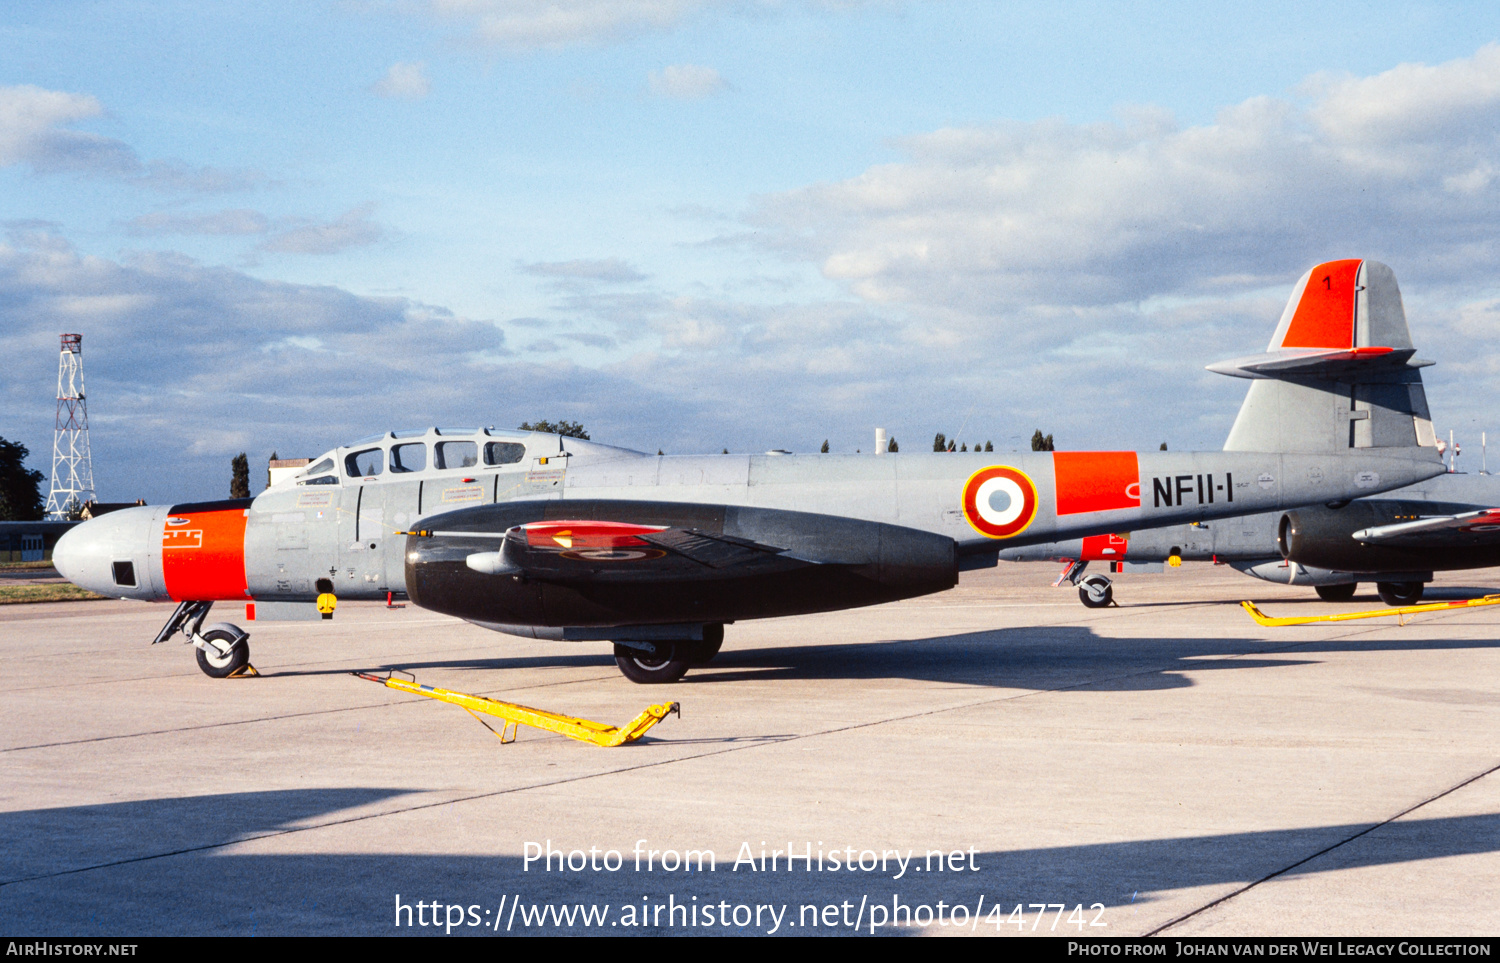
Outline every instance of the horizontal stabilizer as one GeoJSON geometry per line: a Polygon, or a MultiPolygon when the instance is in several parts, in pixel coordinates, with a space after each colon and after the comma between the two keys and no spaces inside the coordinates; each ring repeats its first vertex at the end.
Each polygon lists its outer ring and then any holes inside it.
{"type": "Polygon", "coordinates": [[[1436,443],[1419,371],[1430,362],[1416,360],[1397,281],[1389,266],[1372,261],[1353,259],[1321,263],[1299,278],[1266,352],[1208,366],[1211,371],[1253,381],[1224,446],[1226,451],[1278,451],[1340,455],[1363,449],[1408,449],[1437,463],[1436,443]]]}
{"type": "Polygon", "coordinates": [[[1500,544],[1500,509],[1485,509],[1456,515],[1432,516],[1409,521],[1363,529],[1352,534],[1354,539],[1369,544],[1377,543],[1411,547],[1438,547],[1474,544],[1500,544]]]}
{"type": "Polygon", "coordinates": [[[1389,347],[1373,346],[1342,349],[1285,348],[1208,365],[1206,370],[1234,377],[1257,379],[1292,377],[1338,380],[1352,376],[1363,376],[1385,370],[1426,367],[1434,362],[1412,359],[1416,349],[1396,349],[1389,347]]]}

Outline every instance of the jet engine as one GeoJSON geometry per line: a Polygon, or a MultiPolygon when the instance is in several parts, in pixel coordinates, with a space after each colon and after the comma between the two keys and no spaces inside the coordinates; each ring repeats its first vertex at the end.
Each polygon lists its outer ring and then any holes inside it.
{"type": "Polygon", "coordinates": [[[1472,506],[1412,500],[1360,499],[1338,508],[1316,506],[1289,511],[1282,516],[1277,529],[1277,545],[1285,559],[1312,567],[1358,573],[1422,572],[1426,570],[1486,567],[1498,564],[1500,553],[1490,539],[1473,538],[1472,544],[1456,544],[1454,539],[1431,545],[1409,542],[1359,541],[1354,533],[1429,517],[1472,511],[1472,506]]]}
{"type": "Polygon", "coordinates": [[[617,627],[703,626],[743,619],[797,615],[887,602],[944,590],[956,584],[959,561],[952,538],[915,529],[848,518],[773,509],[644,501],[552,500],[478,506],[424,519],[422,530],[408,534],[405,563],[407,593],[417,605],[506,631],[546,627],[599,628],[578,637],[631,638],[617,627]]]}

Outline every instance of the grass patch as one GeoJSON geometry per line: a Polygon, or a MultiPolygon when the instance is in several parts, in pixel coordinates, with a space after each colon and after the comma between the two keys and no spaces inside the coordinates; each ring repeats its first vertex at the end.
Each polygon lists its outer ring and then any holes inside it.
{"type": "Polygon", "coordinates": [[[35,570],[50,569],[54,567],[54,563],[49,560],[45,561],[7,562],[0,562],[0,570],[35,570]]]}
{"type": "Polygon", "coordinates": [[[69,583],[41,585],[0,586],[0,605],[9,604],[74,601],[103,599],[109,597],[96,594],[69,583]]]}

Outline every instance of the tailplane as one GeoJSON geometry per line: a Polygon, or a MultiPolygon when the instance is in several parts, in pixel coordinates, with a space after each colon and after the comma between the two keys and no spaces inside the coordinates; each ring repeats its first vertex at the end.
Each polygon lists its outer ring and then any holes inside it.
{"type": "Polygon", "coordinates": [[[1210,365],[1208,371],[1254,380],[1223,448],[1227,451],[1268,451],[1340,454],[1362,449],[1430,449],[1436,459],[1436,444],[1419,369],[1432,363],[1416,359],[1394,271],[1380,262],[1352,259],[1322,263],[1305,274],[1297,284],[1265,353],[1210,365]]]}

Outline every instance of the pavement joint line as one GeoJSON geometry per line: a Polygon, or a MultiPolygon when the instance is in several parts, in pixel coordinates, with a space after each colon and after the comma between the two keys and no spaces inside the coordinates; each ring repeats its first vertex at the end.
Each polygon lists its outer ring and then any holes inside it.
{"type": "MultiPolygon", "coordinates": [[[[451,805],[548,788],[619,774],[698,760],[735,752],[782,744],[915,719],[978,706],[1018,700],[1052,693],[1069,691],[1093,685],[1162,671],[1158,666],[1149,669],[1047,689],[1042,689],[985,699],[805,733],[751,743],[731,745],[720,749],[589,773],[374,813],[370,813],[247,836],[239,839],[197,846],[9,880],[0,880],[0,886],[52,878],[210,850],[287,835],[420,811],[446,805],[451,805]]],[[[1240,658],[1244,653],[1220,657],[1225,660],[1240,658]]],[[[344,710],[336,709],[304,714],[311,715],[344,710]]],[[[419,704],[425,700],[416,699],[404,704],[419,704]]]]}
{"type": "MultiPolygon", "coordinates": [[[[932,716],[964,709],[1068,691],[1163,671],[1175,663],[1056,687],[984,699],[838,727],[750,743],[737,744],[714,750],[482,793],[257,834],[230,841],[218,842],[9,880],[0,880],[0,887],[143,862],[173,856],[224,848],[233,845],[380,818],[562,785],[742,751],[932,716]]],[[[1499,763],[1364,830],[1175,919],[1145,935],[1155,935],[1328,852],[1500,770],[1499,763]]],[[[1339,635],[1291,641],[1286,644],[1219,656],[1203,662],[1230,661],[1254,655],[1272,654],[1307,645],[1379,631],[1382,627],[1370,626],[1339,635]]],[[[401,704],[397,701],[358,707],[346,707],[251,720],[139,734],[147,735],[200,729],[401,704]]],[[[130,737],[124,735],[101,737],[87,742],[130,737]]],[[[419,704],[426,700],[414,699],[403,704],[419,704]]]]}
{"type": "MultiPolygon", "coordinates": [[[[0,754],[12,752],[202,730],[380,707],[384,705],[405,704],[405,699],[397,702],[345,707],[193,726],[14,747],[0,749],[0,754]]],[[[1205,664],[1216,661],[1237,659],[1252,655],[1274,654],[1302,646],[1333,640],[1349,639],[1382,631],[1392,626],[1353,626],[1341,634],[1288,642],[1262,649],[1217,656],[1193,664],[1205,664]]],[[[1164,671],[1168,666],[1164,666],[1061,687],[1035,690],[1030,692],[899,717],[884,721],[902,721],[952,709],[983,705],[1054,692],[1063,692],[1096,684],[1164,671]]],[[[491,692],[529,691],[533,689],[595,681],[606,677],[592,677],[583,679],[514,688],[500,688],[491,692]]],[[[792,738],[802,738],[843,731],[847,729],[835,729],[820,733],[810,733],[792,738]]],[[[919,642],[923,640],[895,640],[896,644],[919,642]]],[[[854,728],[882,723],[876,722],[857,724],[854,728]]],[[[1091,622],[1095,619],[1080,619],[1079,622],[1091,622]]],[[[175,678],[179,676],[164,676],[155,678],[175,678]]],[[[1218,603],[1201,603],[1208,606],[1218,603]]]]}
{"type": "MultiPolygon", "coordinates": [[[[192,726],[13,747],[0,749],[0,754],[4,753],[203,730],[381,707],[385,705],[417,704],[426,700],[416,698],[384,703],[344,707],[192,726]]],[[[1056,692],[1064,692],[1093,685],[1164,671],[1174,663],[1162,666],[1059,687],[1043,689],[902,716],[792,737],[803,738],[846,731],[851,728],[908,720],[942,712],[1056,692]]],[[[1200,665],[1254,655],[1273,654],[1301,646],[1375,632],[1381,627],[1356,627],[1341,635],[1289,642],[1279,646],[1217,656],[1194,663],[1200,665]]],[[[491,692],[527,691],[533,689],[595,681],[606,677],[590,678],[515,688],[499,688],[491,692]]],[[[922,640],[896,640],[897,644],[922,642],[922,640]]]]}
{"type": "MultiPolygon", "coordinates": [[[[99,679],[28,687],[28,691],[42,691],[63,688],[176,679],[196,678],[196,674],[187,668],[169,673],[140,677],[99,679]]],[[[468,645],[461,645],[434,651],[425,651],[411,656],[412,660],[438,658],[447,653],[460,654],[473,650],[489,651],[491,646],[479,643],[468,645]]],[[[12,661],[43,662],[86,654],[87,649],[76,652],[58,654],[54,652],[43,655],[20,658],[12,657],[12,661]]],[[[313,666],[341,664],[346,663],[347,659],[321,659],[283,664],[279,669],[294,669],[313,666]]],[[[191,643],[183,642],[184,647],[191,643]]]]}
{"type": "Polygon", "coordinates": [[[1225,903],[1260,885],[1290,872],[1322,856],[1346,845],[1427,805],[1445,797],[1500,770],[1500,763],[1489,768],[1402,810],[1342,840],[1329,845],[1291,864],[1262,877],[1174,919],[1144,934],[1148,937],[1156,936],[1214,907],[1225,903]]]}

